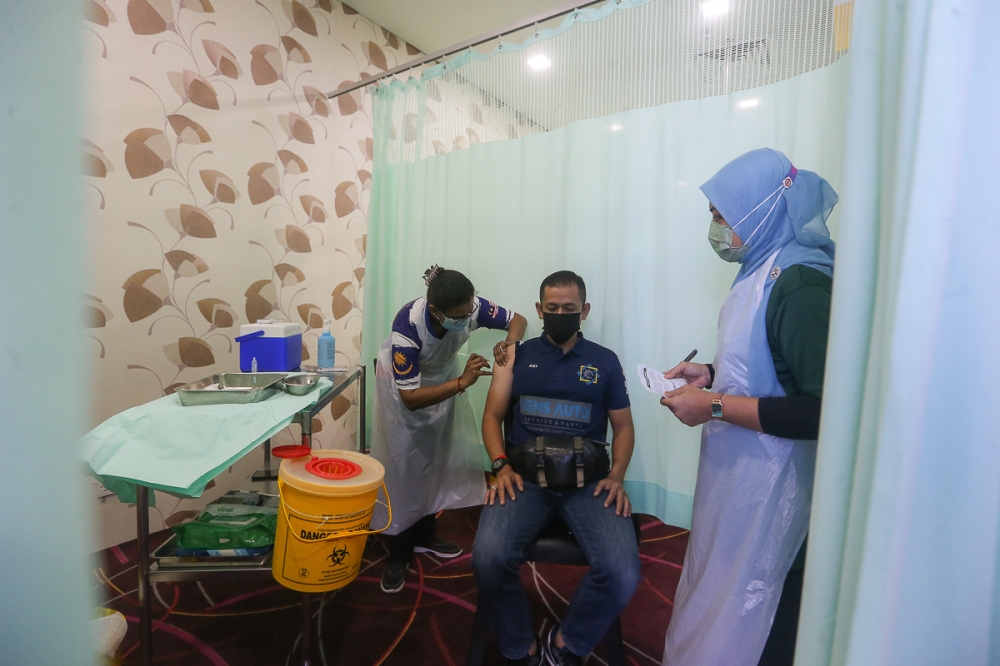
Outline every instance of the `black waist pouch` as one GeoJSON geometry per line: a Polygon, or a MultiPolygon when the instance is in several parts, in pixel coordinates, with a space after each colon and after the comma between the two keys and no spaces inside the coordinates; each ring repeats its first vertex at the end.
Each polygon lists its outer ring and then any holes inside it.
{"type": "Polygon", "coordinates": [[[605,478],[610,473],[610,460],[607,443],[579,437],[545,437],[541,436],[507,449],[506,454],[512,469],[526,480],[551,490],[562,491],[581,488],[592,482],[605,478]]]}

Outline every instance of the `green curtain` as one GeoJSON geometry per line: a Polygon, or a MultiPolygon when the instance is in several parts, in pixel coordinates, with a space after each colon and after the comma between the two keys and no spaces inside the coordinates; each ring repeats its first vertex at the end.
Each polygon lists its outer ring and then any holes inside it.
{"type": "MultiPolygon", "coordinates": [[[[714,255],[707,240],[709,203],[697,187],[729,160],[750,149],[767,146],[784,151],[797,166],[819,172],[839,187],[847,57],[832,64],[770,85],[728,95],[671,103],[573,123],[561,128],[516,139],[481,144],[413,162],[392,163],[386,156],[394,96],[404,94],[400,84],[381,88],[376,101],[376,153],[371,204],[364,312],[364,358],[371,359],[389,331],[392,318],[402,304],[425,293],[421,273],[433,263],[466,272],[482,296],[522,313],[529,319],[529,337],[541,332],[534,308],[541,280],[554,270],[572,269],[584,277],[593,311],[583,326],[584,335],[618,352],[629,381],[638,442],[626,482],[637,511],[652,514],[670,524],[689,526],[701,431],[683,426],[649,393],[639,388],[635,368],[638,362],[668,370],[696,347],[699,361],[710,362],[714,353],[717,315],[737,268],[714,255]]],[[[498,336],[476,332],[470,349],[486,355],[498,336]]],[[[488,384],[483,380],[470,391],[480,414],[488,384]]]]}
{"type": "Polygon", "coordinates": [[[1000,368],[1000,261],[1000,217],[992,197],[998,186],[1000,81],[1000,48],[996,40],[1000,6],[995,0],[882,2],[859,2],[854,19],[840,232],[821,434],[796,664],[1000,664],[1000,441],[994,419],[1000,408],[995,382],[1000,368]]]}

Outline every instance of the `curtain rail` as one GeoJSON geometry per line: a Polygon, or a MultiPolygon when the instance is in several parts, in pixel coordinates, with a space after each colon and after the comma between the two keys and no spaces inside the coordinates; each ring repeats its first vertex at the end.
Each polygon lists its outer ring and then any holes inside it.
{"type": "Polygon", "coordinates": [[[490,31],[479,36],[416,59],[385,71],[378,75],[343,86],[332,92],[327,94],[327,99],[333,99],[339,96],[369,85],[383,79],[432,61],[440,59],[518,31],[535,24],[550,20],[577,11],[582,8],[601,3],[606,0],[591,0],[582,2],[568,3],[552,11],[534,16],[496,31],[490,31]]]}

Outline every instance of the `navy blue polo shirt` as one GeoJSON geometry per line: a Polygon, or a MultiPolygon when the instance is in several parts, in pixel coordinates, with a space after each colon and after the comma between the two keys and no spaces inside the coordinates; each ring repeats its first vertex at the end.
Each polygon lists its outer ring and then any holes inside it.
{"type": "Polygon", "coordinates": [[[580,436],[600,441],[607,441],[608,411],[622,409],[630,406],[624,372],[616,353],[581,336],[573,348],[565,354],[544,335],[518,344],[513,370],[513,382],[510,407],[505,421],[506,446],[519,445],[538,436],[580,436]]]}

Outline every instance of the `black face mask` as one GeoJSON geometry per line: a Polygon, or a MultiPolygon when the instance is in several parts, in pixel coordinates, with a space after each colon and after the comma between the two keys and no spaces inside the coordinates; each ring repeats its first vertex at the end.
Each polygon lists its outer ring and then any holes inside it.
{"type": "Polygon", "coordinates": [[[555,344],[561,345],[575,335],[580,328],[581,314],[577,313],[559,314],[555,313],[545,312],[543,315],[543,329],[555,344]]]}

